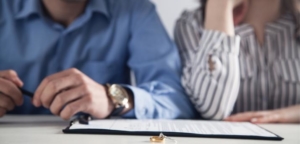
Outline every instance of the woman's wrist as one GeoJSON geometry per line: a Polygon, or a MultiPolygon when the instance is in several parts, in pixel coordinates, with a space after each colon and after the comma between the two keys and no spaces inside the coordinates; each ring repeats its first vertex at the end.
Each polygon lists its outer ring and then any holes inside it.
{"type": "Polygon", "coordinates": [[[234,4],[232,1],[234,0],[209,0],[206,6],[205,24],[205,28],[210,30],[214,30],[223,32],[229,35],[229,36],[233,36],[234,34],[234,27],[233,16],[232,12],[234,8],[234,4]]]}
{"type": "Polygon", "coordinates": [[[220,9],[225,8],[231,8],[232,11],[234,7],[234,0],[208,0],[207,2],[207,6],[205,7],[209,8],[207,7],[213,8],[217,8],[219,9],[222,8],[220,9]]]}

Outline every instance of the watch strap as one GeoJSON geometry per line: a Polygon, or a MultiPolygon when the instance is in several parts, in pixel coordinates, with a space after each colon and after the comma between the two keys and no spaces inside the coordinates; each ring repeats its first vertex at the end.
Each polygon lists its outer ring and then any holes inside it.
{"type": "Polygon", "coordinates": [[[120,115],[123,111],[125,108],[125,106],[121,106],[119,107],[114,109],[109,116],[109,117],[114,116],[120,116],[120,115]]]}

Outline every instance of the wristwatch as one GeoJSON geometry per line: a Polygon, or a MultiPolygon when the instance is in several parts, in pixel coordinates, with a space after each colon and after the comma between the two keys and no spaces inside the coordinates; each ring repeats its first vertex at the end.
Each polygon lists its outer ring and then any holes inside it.
{"type": "Polygon", "coordinates": [[[120,115],[123,111],[124,109],[129,107],[129,95],[125,88],[122,87],[122,86],[115,84],[109,85],[111,84],[106,84],[107,88],[107,93],[109,97],[110,98],[114,105],[114,109],[110,115],[111,116],[116,116],[120,115]]]}

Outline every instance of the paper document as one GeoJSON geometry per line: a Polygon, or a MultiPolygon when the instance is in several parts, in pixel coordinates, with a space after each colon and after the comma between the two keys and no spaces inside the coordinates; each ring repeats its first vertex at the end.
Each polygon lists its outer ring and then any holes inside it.
{"type": "Polygon", "coordinates": [[[71,130],[78,129],[99,129],[112,130],[132,132],[167,132],[186,133],[190,134],[211,135],[232,135],[249,136],[272,137],[277,137],[276,135],[256,125],[249,123],[226,122],[214,121],[187,120],[122,120],[94,120],[90,121],[88,125],[81,124],[77,123],[73,124],[69,129],[71,130]]]}

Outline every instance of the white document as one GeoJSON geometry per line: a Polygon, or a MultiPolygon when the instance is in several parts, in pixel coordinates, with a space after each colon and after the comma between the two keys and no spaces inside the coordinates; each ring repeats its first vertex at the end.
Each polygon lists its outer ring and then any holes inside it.
{"type": "Polygon", "coordinates": [[[120,120],[94,120],[90,121],[88,125],[81,124],[75,123],[69,128],[70,130],[79,129],[98,129],[113,130],[131,132],[174,132],[191,134],[208,135],[225,135],[248,136],[272,137],[277,137],[276,135],[256,125],[250,123],[230,122],[211,121],[189,120],[124,120],[118,119],[120,120]]]}

